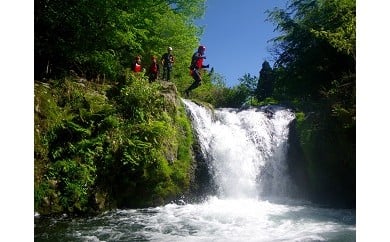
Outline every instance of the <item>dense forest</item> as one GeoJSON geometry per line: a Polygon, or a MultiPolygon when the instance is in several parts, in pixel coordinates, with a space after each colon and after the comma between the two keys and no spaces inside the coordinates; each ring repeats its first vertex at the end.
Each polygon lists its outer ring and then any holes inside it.
{"type": "MultiPolygon", "coordinates": [[[[34,33],[35,78],[34,100],[34,208],[42,214],[95,212],[115,207],[140,207],[161,204],[187,193],[192,180],[194,140],[190,123],[178,99],[192,81],[188,69],[190,58],[199,43],[203,28],[195,26],[195,20],[203,16],[206,9],[205,0],[161,0],[153,1],[131,0],[89,0],[75,1],[35,0],[34,33]],[[172,81],[168,83],[161,82],[149,83],[145,72],[133,73],[130,69],[131,62],[139,54],[142,58],[142,66],[147,69],[154,54],[159,60],[168,47],[172,45],[175,58],[172,81]]],[[[243,73],[237,86],[226,87],[224,76],[216,70],[204,71],[203,84],[192,93],[191,98],[208,103],[215,107],[236,107],[278,104],[291,108],[296,114],[296,129],[304,171],[307,175],[307,189],[310,199],[335,206],[355,207],[355,112],[356,17],[355,0],[290,0],[287,8],[268,10],[268,19],[281,34],[273,40],[274,66],[266,61],[262,64],[259,77],[243,73]]]]}
{"type": "Polygon", "coordinates": [[[307,161],[307,169],[309,177],[309,188],[316,201],[334,201],[341,206],[355,206],[356,182],[356,105],[356,75],[356,9],[354,0],[325,1],[292,1],[288,9],[271,11],[269,17],[283,34],[274,40],[276,44],[275,51],[278,57],[273,72],[273,98],[295,109],[298,117],[298,129],[300,141],[307,161]]]}

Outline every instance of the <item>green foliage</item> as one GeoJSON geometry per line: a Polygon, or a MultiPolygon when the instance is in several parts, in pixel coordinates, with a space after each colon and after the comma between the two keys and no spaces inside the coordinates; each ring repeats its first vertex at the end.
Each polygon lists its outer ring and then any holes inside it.
{"type": "Polygon", "coordinates": [[[276,105],[280,104],[280,102],[272,97],[267,97],[269,98],[266,98],[262,101],[257,100],[259,99],[254,99],[252,102],[252,106],[259,106],[272,105],[276,105]]]}
{"type": "Polygon", "coordinates": [[[42,175],[41,172],[44,172],[48,156],[48,148],[47,139],[45,136],[45,132],[53,127],[58,125],[62,120],[67,118],[68,114],[66,112],[62,112],[61,108],[57,106],[56,101],[56,97],[51,91],[49,86],[40,84],[35,84],[34,109],[34,124],[35,122],[34,131],[34,146],[35,168],[35,180],[39,179],[42,175]]]}
{"type": "MultiPolygon", "coordinates": [[[[289,12],[282,10],[276,10],[270,13],[270,20],[277,24],[277,29],[281,31],[283,35],[275,39],[277,51],[280,53],[276,64],[277,68],[276,93],[280,98],[289,99],[297,98],[303,101],[308,100],[317,102],[324,98],[321,92],[334,88],[333,81],[336,80],[343,84],[353,81],[351,87],[355,85],[354,79],[345,77],[355,72],[355,63],[354,50],[345,49],[343,43],[339,46],[335,46],[335,41],[328,38],[324,38],[320,33],[327,30],[332,31],[340,31],[354,27],[355,19],[355,1],[335,1],[323,0],[321,1],[291,1],[289,12]],[[346,13],[347,17],[340,17],[346,13]]],[[[355,48],[354,30],[350,30],[351,36],[345,38],[349,45],[355,48]]]]}
{"type": "Polygon", "coordinates": [[[121,85],[109,87],[88,82],[82,84],[68,80],[56,81],[49,84],[35,83],[35,94],[35,210],[43,214],[58,213],[80,213],[93,212],[96,208],[105,209],[113,206],[126,207],[148,206],[161,204],[185,192],[189,186],[189,170],[192,159],[191,152],[192,138],[191,127],[183,107],[177,107],[177,94],[173,84],[149,83],[144,76],[128,74],[121,85]],[[102,193],[107,195],[104,206],[100,207],[96,198],[102,193]],[[105,93],[111,93],[109,99],[105,93]]]}
{"type": "Polygon", "coordinates": [[[356,160],[355,129],[340,127],[340,123],[331,116],[318,113],[309,113],[307,116],[302,113],[298,113],[297,118],[297,125],[301,146],[308,163],[306,169],[309,176],[308,185],[314,201],[322,203],[326,203],[343,207],[355,207],[356,185],[355,181],[356,179],[356,160]],[[324,123],[317,123],[321,118],[324,123]]]}
{"type": "Polygon", "coordinates": [[[306,21],[315,21],[315,25],[310,31],[318,38],[323,39],[338,51],[356,57],[356,1],[352,0],[345,0],[331,1],[320,1],[318,6],[309,17],[306,21]]]}
{"type": "Polygon", "coordinates": [[[89,197],[89,190],[94,183],[95,178],[95,174],[96,168],[91,164],[87,164],[73,160],[58,160],[52,165],[48,171],[47,176],[47,180],[56,180],[59,192],[57,194],[60,198],[60,206],[65,209],[65,212],[77,212],[86,210],[89,197]]]}
{"type": "Polygon", "coordinates": [[[118,100],[119,108],[123,117],[131,119],[135,122],[146,122],[150,120],[155,117],[159,117],[161,115],[161,111],[166,105],[164,101],[163,96],[159,93],[160,84],[148,85],[148,81],[146,77],[140,78],[135,77],[137,76],[130,75],[127,82],[131,85],[127,85],[121,88],[120,93],[117,99],[118,100]]]}
{"type": "MultiPolygon", "coordinates": [[[[107,194],[106,208],[111,206],[128,207],[150,206],[160,204],[186,191],[189,185],[192,137],[191,126],[183,108],[178,106],[176,88],[181,94],[193,81],[188,72],[191,57],[198,44],[198,39],[202,31],[193,21],[204,14],[205,0],[109,1],[56,1],[40,0],[35,3],[34,25],[35,72],[37,79],[67,76],[70,71],[75,79],[62,79],[35,84],[34,111],[35,209],[41,213],[86,212],[96,207],[96,197],[101,193],[107,194]],[[139,54],[143,56],[142,67],[147,68],[151,54],[161,56],[168,46],[173,46],[175,58],[173,73],[173,83],[149,83],[143,73],[132,73],[128,68],[134,56],[139,54]],[[86,81],[82,78],[101,80],[109,85],[86,81]]],[[[274,39],[277,60],[273,69],[264,61],[259,79],[246,74],[239,80],[239,85],[230,88],[225,85],[223,77],[211,70],[203,72],[203,84],[192,92],[191,98],[207,102],[216,107],[241,107],[245,104],[260,105],[281,103],[293,107],[297,111],[297,123],[301,144],[309,164],[308,169],[312,189],[338,195],[349,192],[353,178],[355,142],[355,78],[356,32],[355,1],[349,0],[330,1],[292,0],[287,10],[277,9],[269,13],[269,20],[273,21],[282,35],[274,39]],[[331,187],[341,183],[336,192],[332,193],[331,187]],[[329,170],[333,173],[327,177],[322,170],[329,170]]]]}
{"type": "MultiPolygon", "coordinates": [[[[204,101],[211,103],[212,103],[215,97],[214,93],[215,95],[216,88],[213,82],[214,82],[213,78],[214,78],[213,74],[204,69],[201,72],[202,77],[202,81],[201,86],[200,86],[192,91],[191,95],[191,99],[203,100],[204,101]]],[[[191,78],[185,85],[178,87],[179,89],[184,91],[188,86],[190,86],[193,81],[192,77],[189,78],[191,78]]],[[[189,73],[188,67],[187,69],[187,73],[189,73]]]]}
{"type": "Polygon", "coordinates": [[[273,70],[275,79],[273,97],[298,111],[297,116],[297,125],[299,137],[305,157],[308,162],[307,171],[309,175],[311,192],[321,202],[339,201],[342,206],[354,206],[356,137],[355,132],[356,101],[355,96],[356,82],[355,78],[356,66],[356,11],[355,0],[321,0],[317,1],[307,0],[292,0],[287,10],[277,9],[269,12],[269,20],[275,23],[282,35],[274,39],[277,60],[273,70]]]}
{"type": "Polygon", "coordinates": [[[122,67],[120,64],[118,59],[113,52],[109,51],[93,51],[89,53],[84,53],[74,57],[74,60],[77,65],[77,69],[82,69],[81,75],[90,78],[96,78],[99,73],[103,74],[105,78],[111,79],[116,78],[117,74],[121,71],[122,67]]]}
{"type": "Polygon", "coordinates": [[[250,74],[246,74],[241,78],[239,80],[239,84],[230,88],[226,86],[223,77],[212,70],[210,72],[206,72],[203,76],[203,84],[192,92],[191,97],[193,99],[208,103],[215,107],[228,107],[239,108],[248,103],[252,106],[255,101],[254,96],[256,88],[257,78],[256,76],[250,76],[250,74]]]}
{"type": "Polygon", "coordinates": [[[190,183],[189,173],[188,171],[190,168],[192,160],[192,152],[191,148],[193,144],[193,138],[192,127],[190,121],[187,116],[186,112],[183,106],[180,106],[176,116],[176,125],[177,134],[176,132],[177,148],[177,161],[173,165],[173,170],[172,179],[177,186],[188,190],[190,183]]]}
{"type": "Polygon", "coordinates": [[[125,68],[128,68],[134,56],[141,54],[147,61],[150,55],[162,55],[168,46],[173,46],[178,61],[176,66],[181,73],[187,63],[184,62],[196,46],[201,30],[194,24],[194,20],[202,16],[205,10],[204,0],[186,1],[181,0],[133,1],[116,0],[112,1],[95,0],[77,1],[56,1],[40,0],[35,2],[34,26],[36,30],[34,34],[35,64],[35,78],[40,79],[44,77],[49,78],[66,76],[71,70],[80,76],[89,79],[115,80],[125,68]]]}
{"type": "MultiPolygon", "coordinates": [[[[168,46],[172,46],[175,59],[172,79],[180,93],[193,82],[188,72],[188,67],[202,30],[194,24],[194,20],[202,16],[205,9],[205,0],[186,1],[182,0],[134,1],[52,1],[42,0],[35,3],[34,25],[37,30],[34,34],[35,62],[36,79],[46,78],[47,84],[37,84],[35,91],[35,205],[37,210],[44,213],[57,212],[87,212],[88,208],[94,207],[97,194],[108,194],[107,206],[146,206],[160,203],[181,193],[189,187],[189,171],[192,158],[191,151],[192,140],[191,127],[183,108],[178,106],[176,88],[172,85],[157,83],[150,84],[143,73],[132,73],[128,68],[134,56],[140,54],[143,58],[142,67],[147,68],[151,54],[161,56],[168,46]],[[74,80],[60,78],[71,73],[74,80]],[[62,81],[50,81],[52,77],[62,81]]],[[[196,90],[195,97],[218,104],[228,105],[232,103],[237,106],[243,103],[249,89],[243,84],[236,90],[228,89],[219,75],[205,70],[203,86],[196,90]]]]}
{"type": "Polygon", "coordinates": [[[273,71],[268,62],[264,61],[262,65],[262,69],[260,71],[260,75],[258,80],[256,89],[254,95],[255,93],[256,98],[261,101],[272,96],[273,89],[274,83],[274,76],[273,71]]]}
{"type": "Polygon", "coordinates": [[[290,1],[289,10],[275,10],[269,13],[270,20],[277,24],[277,28],[284,34],[274,39],[279,56],[274,69],[275,73],[275,84],[274,97],[283,102],[287,101],[301,110],[308,112],[319,110],[326,114],[330,114],[341,123],[341,127],[353,127],[355,123],[355,64],[355,31],[355,1],[345,0],[331,1],[327,0],[315,1],[290,1]]]}

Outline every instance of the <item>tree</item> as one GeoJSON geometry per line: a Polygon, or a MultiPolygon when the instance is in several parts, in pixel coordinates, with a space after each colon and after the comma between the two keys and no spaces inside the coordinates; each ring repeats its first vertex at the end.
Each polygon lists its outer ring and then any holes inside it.
{"type": "Polygon", "coordinates": [[[247,103],[252,104],[252,100],[255,94],[256,86],[257,82],[257,78],[256,76],[252,76],[248,73],[245,73],[243,77],[239,78],[239,84],[236,86],[232,88],[233,94],[234,99],[233,100],[232,107],[240,107],[244,104],[247,103]]]}
{"type": "Polygon", "coordinates": [[[264,61],[262,65],[262,70],[261,68],[259,78],[258,80],[257,87],[255,91],[255,95],[258,100],[261,101],[268,97],[271,97],[273,90],[273,83],[274,79],[273,75],[273,71],[270,65],[267,61],[264,61]]]}
{"type": "Polygon", "coordinates": [[[297,122],[298,131],[301,145],[308,164],[306,168],[310,178],[308,183],[316,200],[323,202],[337,201],[338,205],[353,207],[355,200],[356,156],[355,100],[356,46],[355,39],[356,29],[356,4],[354,0],[291,0],[287,10],[277,9],[269,12],[269,19],[275,23],[278,29],[282,34],[274,39],[276,60],[274,68],[275,78],[274,96],[294,107],[295,110],[300,111],[300,117],[297,122]]]}
{"type": "MultiPolygon", "coordinates": [[[[205,0],[186,1],[180,0],[168,0],[148,1],[134,0],[130,1],[124,0],[105,1],[101,0],[65,1],[53,0],[40,0],[35,2],[34,8],[35,12],[34,20],[35,78],[40,80],[44,77],[52,78],[66,76],[72,70],[82,77],[94,78],[100,75],[114,80],[124,69],[128,68],[133,58],[138,54],[144,57],[144,64],[147,65],[151,55],[162,54],[168,46],[175,45],[175,54],[178,60],[183,60],[192,54],[192,50],[196,47],[201,29],[194,24],[194,20],[203,15],[205,8],[204,4],[205,0]]],[[[178,62],[177,68],[182,69],[187,63],[178,62]]]]}
{"type": "MultiPolygon", "coordinates": [[[[269,20],[275,22],[282,35],[274,39],[275,47],[275,54],[277,58],[275,65],[278,73],[276,83],[277,95],[297,102],[314,103],[326,101],[331,102],[345,100],[345,94],[349,93],[348,104],[351,108],[354,104],[355,68],[355,0],[340,0],[336,1],[326,0],[313,1],[309,0],[293,0],[287,10],[280,9],[269,12],[269,20]],[[328,95],[331,90],[338,91],[339,97],[328,95]]],[[[355,110],[350,110],[352,117],[355,110]]]]}

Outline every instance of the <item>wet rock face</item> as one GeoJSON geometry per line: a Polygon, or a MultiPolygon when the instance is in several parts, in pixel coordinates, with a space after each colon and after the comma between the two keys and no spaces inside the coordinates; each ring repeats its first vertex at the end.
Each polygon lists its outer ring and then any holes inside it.
{"type": "Polygon", "coordinates": [[[201,201],[210,195],[216,194],[217,188],[210,172],[210,170],[206,160],[203,155],[200,148],[199,143],[196,142],[193,146],[194,160],[191,167],[191,181],[189,194],[188,199],[194,202],[197,201],[201,201]]]}
{"type": "Polygon", "coordinates": [[[297,186],[299,188],[295,196],[302,198],[307,198],[308,191],[309,187],[308,184],[309,180],[306,167],[307,167],[307,162],[304,155],[302,148],[300,144],[297,130],[296,126],[297,122],[294,119],[289,125],[288,151],[287,156],[287,162],[290,175],[293,181],[297,186]]]}
{"type": "Polygon", "coordinates": [[[161,83],[162,85],[161,93],[164,97],[166,101],[166,102],[175,107],[179,106],[180,105],[180,101],[178,97],[178,92],[175,84],[171,82],[162,81],[161,83]]]}

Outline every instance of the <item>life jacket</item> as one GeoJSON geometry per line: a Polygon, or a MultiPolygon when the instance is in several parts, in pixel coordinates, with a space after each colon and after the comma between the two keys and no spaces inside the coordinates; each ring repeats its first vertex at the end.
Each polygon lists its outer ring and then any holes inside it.
{"type": "Polygon", "coordinates": [[[201,69],[203,64],[203,59],[201,54],[197,52],[195,52],[192,57],[192,59],[190,67],[191,70],[196,69],[201,69]]]}
{"type": "Polygon", "coordinates": [[[158,71],[158,65],[156,63],[152,63],[150,67],[150,72],[153,73],[157,73],[158,71]]]}
{"type": "Polygon", "coordinates": [[[141,72],[141,65],[137,63],[135,63],[134,70],[136,72],[141,72]]]}
{"type": "Polygon", "coordinates": [[[201,69],[203,65],[203,60],[205,59],[201,58],[197,58],[199,59],[196,61],[196,67],[197,69],[201,69]]]}

